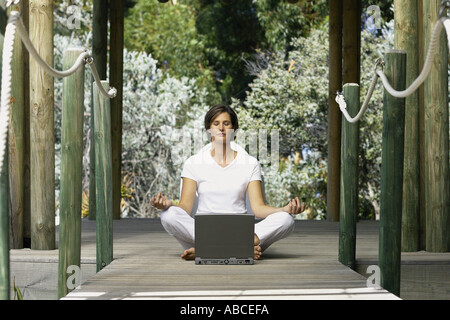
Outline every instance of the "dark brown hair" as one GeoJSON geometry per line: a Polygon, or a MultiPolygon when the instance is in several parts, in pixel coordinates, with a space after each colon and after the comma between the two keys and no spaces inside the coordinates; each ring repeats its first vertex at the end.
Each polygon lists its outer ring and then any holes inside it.
{"type": "Polygon", "coordinates": [[[204,120],[205,130],[209,130],[211,126],[212,123],[216,117],[225,112],[229,114],[233,128],[235,132],[236,133],[239,128],[238,118],[235,112],[231,107],[224,105],[219,104],[212,107],[207,113],[204,120]]]}

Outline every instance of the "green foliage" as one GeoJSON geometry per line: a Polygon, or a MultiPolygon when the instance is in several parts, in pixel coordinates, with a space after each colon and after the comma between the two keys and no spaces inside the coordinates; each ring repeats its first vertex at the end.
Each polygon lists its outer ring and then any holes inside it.
{"type": "Polygon", "coordinates": [[[286,59],[284,52],[275,55],[260,52],[248,66],[249,72],[258,75],[254,82],[250,84],[251,90],[242,106],[238,100],[234,100],[234,105],[238,111],[243,130],[270,129],[278,129],[280,133],[280,154],[282,161],[279,170],[275,172],[268,168],[264,171],[266,184],[266,197],[272,206],[285,206],[293,197],[305,198],[309,209],[302,217],[315,218],[320,219],[324,217],[326,208],[326,166],[325,157],[327,148],[326,121],[326,114],[328,103],[328,40],[326,28],[322,28],[312,31],[310,37],[302,37],[295,39],[291,42],[292,50],[286,59]],[[306,151],[311,150],[301,162],[295,163],[291,157],[293,153],[306,151]]]}
{"type": "MultiPolygon", "coordinates": [[[[284,53],[273,55],[262,53],[254,59],[266,62],[267,68],[260,70],[261,64],[256,65],[250,62],[248,66],[252,74],[259,74],[257,79],[249,85],[251,89],[242,107],[248,115],[243,114],[243,118],[249,118],[256,122],[252,122],[242,124],[251,128],[255,125],[271,124],[280,130],[281,139],[280,146],[281,156],[288,156],[293,151],[301,151],[304,144],[316,146],[318,150],[324,153],[326,149],[326,124],[323,120],[326,116],[328,101],[328,90],[321,90],[328,87],[328,42],[325,31],[313,32],[310,38],[299,38],[290,43],[295,49],[290,52],[286,60],[284,53]]],[[[235,100],[235,105],[240,103],[235,100]]]]}
{"type": "Polygon", "coordinates": [[[245,95],[246,85],[254,79],[244,72],[244,65],[242,58],[247,57],[264,43],[264,32],[259,23],[253,0],[228,1],[208,0],[200,1],[200,9],[196,20],[196,24],[199,32],[205,40],[205,55],[209,66],[214,70],[218,88],[224,101],[229,101],[230,97],[235,97],[242,99],[245,95]]]}
{"type": "MultiPolygon", "coordinates": [[[[381,157],[382,135],[383,87],[380,82],[375,90],[368,109],[360,123],[360,130],[359,189],[360,217],[366,219],[374,219],[379,213],[379,205],[381,182],[381,157]]],[[[374,35],[367,31],[362,32],[361,84],[361,99],[364,99],[369,88],[369,84],[372,79],[375,62],[377,58],[382,58],[387,50],[393,48],[394,40],[394,24],[392,20],[381,29],[381,36],[374,35]]]]}
{"type": "MultiPolygon", "coordinates": [[[[309,211],[301,218],[325,218],[326,207],[327,159],[327,142],[328,76],[328,26],[325,25],[312,31],[309,36],[295,39],[291,42],[292,49],[286,58],[283,53],[271,54],[261,52],[253,60],[248,62],[249,72],[258,76],[250,85],[251,90],[242,104],[237,100],[233,100],[233,105],[237,110],[243,130],[280,129],[280,152],[282,162],[278,171],[274,173],[270,167],[265,168],[266,196],[271,205],[276,206],[286,205],[293,197],[306,198],[309,211]],[[304,157],[299,161],[294,161],[292,155],[300,152],[304,157]]],[[[361,122],[360,179],[360,218],[373,218],[377,212],[379,200],[381,155],[382,111],[382,86],[378,85],[367,112],[361,122]]],[[[392,23],[383,29],[381,38],[364,30],[362,37],[362,61],[361,98],[364,99],[370,83],[375,62],[393,42],[392,23]]]]}
{"type": "Polygon", "coordinates": [[[128,214],[141,217],[155,217],[158,212],[150,206],[150,197],[160,191],[174,199],[178,197],[181,171],[185,158],[181,161],[177,161],[176,152],[180,142],[180,137],[193,131],[192,123],[199,118],[197,114],[203,114],[208,107],[205,102],[207,98],[206,90],[197,88],[195,80],[184,77],[179,80],[164,73],[157,65],[157,61],[144,52],[138,52],[125,50],[124,77],[124,94],[122,170],[130,174],[128,186],[134,190],[134,200],[130,205],[128,214]]]}
{"type": "Polygon", "coordinates": [[[129,50],[149,53],[157,60],[158,68],[177,78],[186,77],[196,79],[199,85],[208,89],[211,101],[219,98],[215,92],[215,84],[214,73],[206,63],[205,50],[205,42],[203,38],[198,32],[196,26],[196,12],[195,1],[184,1],[174,5],[167,3],[160,3],[156,0],[140,1],[131,9],[125,20],[125,45],[129,50]]]}
{"type": "Polygon", "coordinates": [[[285,0],[259,0],[254,2],[257,12],[258,20],[264,30],[269,48],[276,52],[288,52],[292,49],[291,42],[293,39],[308,35],[310,30],[318,25],[327,15],[327,1],[312,1],[302,0],[290,2],[285,0]]]}
{"type": "MultiPolygon", "coordinates": [[[[306,200],[309,208],[301,218],[325,218],[327,171],[328,46],[328,25],[322,23],[327,11],[327,1],[298,1],[294,3],[278,0],[192,0],[180,1],[175,5],[154,0],[128,0],[124,57],[123,170],[128,179],[127,186],[135,193],[127,201],[128,216],[157,216],[149,204],[150,196],[159,190],[177,202],[182,164],[195,150],[185,145],[180,134],[186,134],[192,139],[197,129],[202,128],[203,118],[210,105],[217,102],[230,100],[238,113],[242,130],[278,129],[280,133],[280,165],[277,171],[263,165],[266,184],[266,196],[269,205],[280,207],[286,205],[295,195],[306,200]]],[[[360,216],[369,219],[377,213],[380,187],[382,87],[378,86],[367,112],[361,123],[360,194],[360,216]]],[[[78,30],[63,29],[68,1],[56,2],[61,19],[57,19],[55,42],[55,65],[60,70],[63,50],[71,44],[91,48],[91,1],[76,0],[73,4],[82,6],[82,28],[78,30]]],[[[383,55],[387,46],[393,43],[392,23],[377,35],[364,31],[362,39],[362,99],[364,98],[371,79],[374,61],[383,55]]],[[[55,83],[56,167],[56,180],[58,188],[59,171],[61,94],[62,83],[58,79],[55,83]]],[[[90,99],[91,76],[89,70],[86,74],[85,99],[86,111],[84,169],[88,167],[90,99]]],[[[88,173],[84,172],[83,189],[87,187],[88,173]]],[[[385,5],[381,3],[383,16],[385,5]]],[[[363,1],[363,12],[367,6],[363,1]]]]}
{"type": "Polygon", "coordinates": [[[233,98],[244,99],[248,85],[255,77],[245,72],[245,65],[243,59],[249,59],[257,49],[275,51],[283,50],[286,54],[290,49],[289,44],[293,38],[307,34],[311,28],[321,22],[326,15],[326,0],[312,2],[304,0],[292,4],[279,0],[194,0],[178,1],[175,6],[168,3],[161,4],[156,0],[139,0],[126,17],[126,29],[125,43],[128,49],[150,53],[158,62],[158,67],[175,77],[185,76],[196,79],[199,86],[207,88],[211,100],[229,102],[233,98]]]}
{"type": "Polygon", "coordinates": [[[23,296],[19,288],[17,286],[16,288],[15,281],[15,277],[14,275],[13,282],[13,286],[14,296],[13,300],[23,300],[23,296]]]}

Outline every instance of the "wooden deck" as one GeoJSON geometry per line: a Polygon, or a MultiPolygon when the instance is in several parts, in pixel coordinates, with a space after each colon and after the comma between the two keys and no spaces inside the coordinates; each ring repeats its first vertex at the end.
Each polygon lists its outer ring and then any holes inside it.
{"type": "MultiPolygon", "coordinates": [[[[367,288],[366,278],[337,262],[339,224],[334,223],[311,221],[297,221],[295,231],[290,237],[275,244],[266,251],[262,259],[252,266],[198,266],[193,262],[187,262],[180,259],[181,249],[178,243],[163,230],[159,220],[122,220],[114,222],[114,261],[104,269],[87,280],[79,287],[65,297],[65,299],[99,299],[103,300],[126,299],[244,299],[248,300],[260,299],[399,299],[386,291],[367,288]]],[[[95,222],[83,220],[83,237],[82,258],[95,257],[95,222]]],[[[378,227],[371,223],[362,225],[363,238],[369,240],[361,248],[367,254],[378,249],[371,243],[378,227]]]]}
{"type": "MultiPolygon", "coordinates": [[[[95,221],[82,219],[81,286],[68,295],[66,299],[243,299],[393,299],[397,297],[384,291],[376,291],[366,288],[367,266],[378,264],[378,222],[358,222],[357,235],[356,273],[338,262],[338,236],[339,224],[320,221],[297,221],[294,233],[288,238],[275,244],[264,253],[263,259],[252,266],[197,266],[192,262],[182,261],[179,257],[181,249],[177,242],[164,231],[159,220],[141,220],[125,219],[114,222],[114,261],[99,273],[95,272],[96,251],[95,221]]],[[[450,299],[450,253],[436,254],[421,251],[416,253],[402,253],[401,299],[450,299]]],[[[57,299],[58,250],[44,251],[23,249],[10,251],[11,287],[14,279],[17,287],[22,291],[25,299],[57,299]]]]}

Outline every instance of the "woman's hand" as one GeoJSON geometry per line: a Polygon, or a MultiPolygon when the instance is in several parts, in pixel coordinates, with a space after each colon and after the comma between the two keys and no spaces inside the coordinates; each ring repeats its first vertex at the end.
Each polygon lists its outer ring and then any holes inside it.
{"type": "Polygon", "coordinates": [[[306,207],[306,203],[302,202],[296,197],[295,199],[291,200],[291,201],[287,206],[283,207],[283,211],[284,211],[292,215],[297,215],[305,211],[306,207]]]}
{"type": "Polygon", "coordinates": [[[152,196],[151,201],[151,205],[157,209],[166,210],[170,207],[174,205],[174,203],[166,197],[161,194],[161,192],[160,192],[155,196],[157,197],[152,196]]]}

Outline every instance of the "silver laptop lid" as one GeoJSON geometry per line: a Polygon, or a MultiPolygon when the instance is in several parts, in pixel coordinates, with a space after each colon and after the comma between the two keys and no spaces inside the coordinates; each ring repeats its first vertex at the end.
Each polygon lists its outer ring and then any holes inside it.
{"type": "Polygon", "coordinates": [[[254,244],[254,216],[249,214],[197,214],[195,217],[195,252],[197,264],[253,264],[254,244]],[[205,263],[210,262],[214,260],[220,260],[213,263],[205,263]]]}

